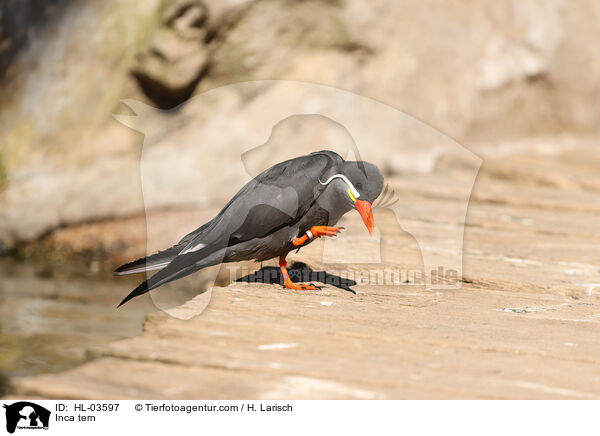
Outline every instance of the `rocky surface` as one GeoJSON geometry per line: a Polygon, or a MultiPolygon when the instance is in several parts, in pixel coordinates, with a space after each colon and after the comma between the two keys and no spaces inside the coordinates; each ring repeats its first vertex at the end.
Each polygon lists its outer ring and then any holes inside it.
{"type": "MultiPolygon", "coordinates": [[[[327,284],[320,291],[291,292],[273,284],[235,282],[199,296],[166,314],[148,316],[142,335],[88,350],[93,360],[68,372],[13,379],[14,395],[50,398],[254,398],[269,399],[292,398],[558,398],[587,399],[600,397],[600,380],[597,369],[600,362],[600,267],[597,250],[600,234],[598,230],[600,179],[597,172],[600,155],[592,140],[573,142],[568,150],[540,140],[532,153],[532,144],[513,144],[510,155],[498,155],[498,147],[481,146],[479,152],[486,156],[472,196],[465,233],[464,274],[461,289],[428,290],[410,280],[389,286],[369,277],[353,287],[357,295],[327,284]]],[[[394,215],[383,209],[375,213],[379,237],[369,238],[357,217],[351,214],[344,218],[345,233],[335,240],[319,241],[291,258],[306,262],[313,270],[334,273],[365,270],[377,273],[398,265],[407,270],[423,268],[424,252],[431,251],[443,263],[457,253],[447,249],[449,230],[458,224],[445,213],[453,201],[450,175],[466,171],[447,159],[437,164],[447,169],[435,178],[427,174],[393,178],[393,186],[411,199],[401,206],[406,218],[413,217],[434,236],[430,246],[416,245],[414,237],[400,229],[394,215]],[[381,262],[366,266],[359,253],[381,252],[381,262]],[[421,207],[429,210],[429,220],[418,218],[421,207]]],[[[148,304],[147,296],[129,304],[148,304]]]]}
{"type": "Polygon", "coordinates": [[[292,293],[272,284],[228,283],[227,277],[240,277],[239,270],[205,271],[195,282],[168,287],[154,294],[154,304],[173,308],[178,317],[150,315],[140,336],[89,350],[92,361],[63,373],[13,379],[14,395],[64,398],[599,398],[598,343],[600,265],[597,254],[600,179],[597,131],[600,63],[600,9],[595,1],[526,0],[496,3],[420,1],[199,1],[195,0],[64,2],[28,35],[1,34],[0,69],[6,68],[0,94],[0,253],[16,247],[63,264],[75,257],[94,272],[168,245],[213,215],[245,181],[275,162],[317,149],[332,148],[346,157],[360,156],[379,165],[401,200],[393,210],[377,210],[378,235],[370,240],[354,216],[345,219],[346,233],[334,241],[323,241],[294,256],[314,270],[341,273],[370,271],[376,279],[394,266],[428,276],[428,289],[411,275],[392,285],[366,283],[355,285],[356,295],[329,285],[316,292],[292,293]],[[439,264],[456,271],[463,280],[459,289],[432,286],[428,266],[439,264]],[[186,303],[194,287],[203,289],[215,280],[222,287],[186,303]],[[463,248],[464,206],[470,197],[463,248]],[[225,87],[238,81],[280,79],[225,87]]]}
{"type": "MultiPolygon", "coordinates": [[[[564,2],[535,0],[504,2],[493,5],[456,1],[449,7],[436,1],[319,1],[287,2],[264,0],[222,1],[168,0],[163,1],[100,2],[63,2],[51,20],[39,27],[13,60],[0,89],[0,252],[60,228],[145,214],[139,179],[141,136],[114,121],[112,113],[131,114],[118,101],[129,97],[166,109],[213,88],[243,80],[280,79],[304,81],[345,89],[402,110],[468,145],[477,140],[503,139],[567,131],[580,134],[597,130],[600,60],[594,41],[600,40],[600,12],[595,1],[564,2]]],[[[240,153],[259,144],[244,136],[253,134],[248,125],[229,125],[232,114],[241,120],[253,118],[258,105],[247,104],[252,95],[234,93],[219,98],[216,107],[201,108],[193,103],[173,112],[173,123],[157,133],[159,142],[191,163],[194,153],[186,156],[178,148],[181,141],[209,146],[225,132],[239,132],[219,157],[239,159],[240,153]]],[[[178,206],[187,206],[195,190],[171,184],[165,194],[183,199],[178,206]]],[[[311,146],[317,143],[330,147],[330,138],[313,134],[311,146]]],[[[263,101],[263,108],[272,114],[278,108],[263,101]]],[[[207,191],[219,191],[220,182],[207,185],[207,191]]],[[[384,154],[394,151],[389,145],[377,145],[384,154]]],[[[216,203],[223,199],[205,195],[206,201],[216,203]]]]}
{"type": "Polygon", "coordinates": [[[46,23],[56,19],[57,15],[61,13],[63,6],[68,5],[68,0],[6,0],[2,5],[0,9],[0,78],[2,78],[7,69],[11,64],[16,54],[24,48],[37,29],[43,28],[46,23]]]}

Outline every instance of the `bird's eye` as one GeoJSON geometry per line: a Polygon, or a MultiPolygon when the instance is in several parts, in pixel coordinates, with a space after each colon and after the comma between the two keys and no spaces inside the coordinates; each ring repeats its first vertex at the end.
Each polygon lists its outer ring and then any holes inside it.
{"type": "Polygon", "coordinates": [[[361,183],[357,183],[356,187],[357,189],[361,189],[362,188],[362,184],[361,183]]]}

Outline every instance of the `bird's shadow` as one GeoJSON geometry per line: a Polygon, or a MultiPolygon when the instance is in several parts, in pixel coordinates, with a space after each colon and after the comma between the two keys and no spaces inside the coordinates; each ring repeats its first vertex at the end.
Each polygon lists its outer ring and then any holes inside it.
{"type": "MultiPolygon", "coordinates": [[[[349,287],[356,285],[356,281],[349,279],[345,279],[336,275],[330,274],[325,271],[315,271],[302,262],[295,262],[288,270],[289,275],[293,282],[300,282],[305,283],[314,282],[318,282],[336,287],[355,294],[357,293],[349,287]]],[[[271,284],[278,284],[283,285],[284,281],[280,269],[272,266],[266,266],[252,273],[247,275],[236,280],[236,282],[258,283],[271,284]]]]}

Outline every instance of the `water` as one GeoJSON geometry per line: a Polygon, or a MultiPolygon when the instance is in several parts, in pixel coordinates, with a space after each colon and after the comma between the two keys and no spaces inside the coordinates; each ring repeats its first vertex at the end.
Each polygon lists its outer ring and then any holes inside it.
{"type": "Polygon", "coordinates": [[[138,299],[117,310],[115,305],[137,284],[138,278],[130,279],[88,276],[49,269],[45,266],[22,262],[7,258],[1,258],[0,266],[0,396],[11,377],[62,371],[84,362],[86,358],[86,348],[139,334],[147,312],[156,311],[149,299],[138,299]]]}

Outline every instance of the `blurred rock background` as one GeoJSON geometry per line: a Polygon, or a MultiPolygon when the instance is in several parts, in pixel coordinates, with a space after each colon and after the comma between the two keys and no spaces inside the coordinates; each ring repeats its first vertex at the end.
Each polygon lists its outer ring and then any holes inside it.
{"type": "MultiPolygon", "coordinates": [[[[506,144],[528,147],[531,138],[552,136],[556,147],[570,146],[570,139],[598,134],[600,114],[600,2],[593,0],[517,0],[501,2],[456,0],[373,1],[325,0],[286,1],[264,0],[135,0],[131,1],[7,0],[0,8],[0,253],[33,241],[42,241],[36,247],[58,257],[66,253],[100,253],[113,264],[143,253],[145,249],[144,205],[141,194],[139,164],[143,136],[115,121],[113,113],[131,114],[119,100],[131,98],[161,109],[173,109],[196,94],[234,82],[261,79],[286,79],[311,82],[341,88],[369,97],[410,114],[472,149],[495,150],[506,144]]],[[[172,112],[171,130],[156,132],[162,142],[176,148],[178,131],[210,143],[202,124],[185,105],[172,112]]],[[[234,109],[243,114],[247,107],[244,99],[233,99],[234,109]]],[[[207,187],[206,196],[217,196],[221,186],[207,187]]],[[[149,213],[170,213],[159,205],[149,213]]]]}
{"type": "MultiPolygon", "coordinates": [[[[23,396],[58,398],[172,397],[209,398],[372,398],[387,397],[492,398],[598,397],[598,323],[600,180],[598,169],[600,158],[600,2],[596,0],[369,0],[3,0],[0,4],[0,256],[0,277],[0,396],[11,390],[23,396]],[[355,253],[380,254],[382,262],[410,270],[425,269],[427,259],[464,268],[463,292],[431,293],[406,280],[401,287],[361,287],[354,299],[333,289],[298,295],[271,285],[250,285],[240,298],[235,285],[216,292],[214,307],[192,325],[145,314],[186,302],[213,283],[225,285],[231,277],[208,269],[131,303],[117,312],[115,305],[142,280],[138,277],[108,278],[115,266],[169,244],[212,217],[249,176],[278,161],[319,148],[351,149],[358,125],[362,128],[361,155],[379,165],[400,197],[397,216],[379,208],[375,214],[382,240],[352,230],[353,216],[347,215],[348,238],[339,238],[328,254],[352,272],[365,269],[355,253]],[[314,92],[303,92],[303,83],[331,86],[373,99],[362,105],[345,93],[330,107],[314,92]],[[273,368],[273,351],[263,352],[257,344],[300,343],[291,355],[276,357],[284,366],[273,368]],[[66,370],[94,355],[105,357],[57,378],[26,379],[28,375],[66,370]],[[297,102],[306,103],[300,112],[310,114],[325,108],[339,117],[311,116],[277,118],[298,108],[297,102]],[[456,205],[465,204],[463,193],[471,200],[466,227],[456,205]],[[390,124],[389,107],[412,116],[390,124]],[[298,81],[228,86],[240,82],[266,79],[298,81]],[[140,333],[145,318],[144,336],[104,347],[107,343],[140,333]],[[484,159],[472,192],[479,161],[460,144],[484,159]],[[447,154],[445,146],[459,148],[463,153],[447,154]]],[[[315,269],[329,269],[322,240],[289,259],[302,261],[315,269]]]]}

